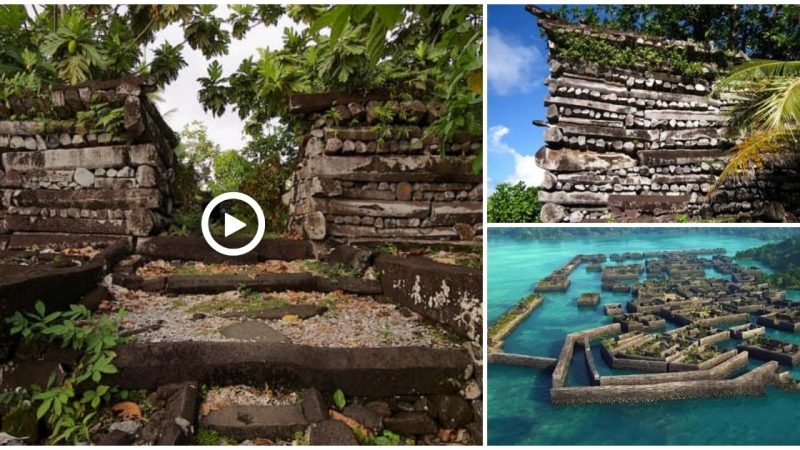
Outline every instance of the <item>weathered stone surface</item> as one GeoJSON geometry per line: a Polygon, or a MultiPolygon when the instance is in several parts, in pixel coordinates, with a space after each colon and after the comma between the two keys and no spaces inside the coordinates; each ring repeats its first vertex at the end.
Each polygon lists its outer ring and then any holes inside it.
{"type": "MultiPolygon", "coordinates": [[[[154,153],[156,149],[151,145],[94,147],[75,149],[46,150],[39,152],[9,152],[2,155],[3,168],[22,171],[40,169],[72,169],[81,168],[92,169],[124,166],[129,160],[129,154],[132,163],[134,155],[139,154],[151,148],[154,153]]],[[[139,162],[140,164],[152,162],[150,157],[147,161],[139,162]]]]}
{"type": "Polygon", "coordinates": [[[383,416],[379,413],[361,404],[354,404],[348,406],[342,411],[344,415],[351,418],[376,433],[379,432],[383,425],[383,416]]]}
{"type": "Polygon", "coordinates": [[[377,257],[375,267],[382,271],[381,284],[385,295],[394,301],[438,322],[455,332],[471,339],[478,339],[482,331],[482,278],[480,270],[437,263],[425,258],[404,258],[384,254],[377,257]]]}
{"type": "Polygon", "coordinates": [[[605,193],[581,192],[567,192],[557,191],[553,192],[543,191],[539,191],[539,200],[543,203],[554,203],[562,205],[579,206],[602,206],[608,204],[609,194],[605,193]]]}
{"type": "Polygon", "coordinates": [[[311,423],[317,423],[327,420],[329,416],[327,403],[321,392],[315,388],[309,388],[301,391],[301,404],[305,418],[311,423]]]}
{"type": "Polygon", "coordinates": [[[84,168],[79,168],[75,170],[74,178],[75,182],[84,187],[90,187],[94,185],[95,179],[94,174],[90,171],[84,168]]]}
{"type": "Polygon", "coordinates": [[[220,434],[240,440],[259,438],[282,438],[287,439],[293,437],[294,433],[304,431],[309,422],[304,418],[301,405],[273,406],[241,406],[231,405],[212,412],[207,416],[201,418],[201,426],[218,431],[220,434]]]}
{"type": "Polygon", "coordinates": [[[472,408],[464,398],[456,395],[435,395],[430,397],[434,417],[437,418],[444,428],[453,429],[464,426],[473,420],[473,413],[472,408]]]}
{"type": "Polygon", "coordinates": [[[41,189],[21,191],[18,196],[14,197],[14,204],[18,206],[34,206],[56,208],[67,208],[71,207],[91,209],[130,209],[141,208],[156,209],[161,207],[162,196],[157,189],[135,189],[122,191],[97,189],[87,190],[57,190],[41,189]]]}
{"type": "Polygon", "coordinates": [[[325,238],[327,234],[327,222],[324,213],[320,211],[316,211],[304,217],[303,224],[303,229],[307,238],[313,240],[321,240],[325,238]]]}
{"type": "Polygon", "coordinates": [[[542,147],[536,154],[536,164],[543,169],[556,172],[573,172],[595,170],[607,170],[611,168],[634,168],[637,164],[636,160],[625,154],[585,152],[568,149],[551,149],[547,147],[542,147]]]}
{"type": "Polygon", "coordinates": [[[326,392],[340,389],[352,396],[383,397],[418,394],[456,393],[471,361],[465,351],[453,349],[434,349],[418,347],[390,348],[327,348],[285,344],[270,344],[251,342],[199,342],[186,341],[133,344],[118,346],[115,364],[121,373],[108,375],[108,382],[126,389],[151,388],[164,384],[194,380],[208,384],[276,384],[305,387],[314,386],[326,392]]]}
{"type": "Polygon", "coordinates": [[[23,267],[21,271],[18,266],[12,266],[0,267],[0,272],[4,274],[0,279],[0,318],[7,317],[17,311],[33,311],[34,304],[40,300],[45,303],[48,311],[65,309],[71,304],[79,303],[81,297],[97,285],[103,273],[102,263],[96,262],[91,262],[79,267],[75,267],[60,269],[23,267]]]}
{"type": "MultiPolygon", "coordinates": [[[[267,260],[294,260],[307,259],[313,257],[311,246],[308,241],[283,239],[263,239],[253,251],[240,257],[227,257],[216,252],[199,236],[158,236],[138,240],[136,252],[142,255],[164,260],[185,260],[209,262],[236,261],[243,263],[267,260]]],[[[250,239],[216,237],[215,239],[221,244],[232,248],[244,246],[250,239]]]]}
{"type": "Polygon", "coordinates": [[[409,436],[422,435],[429,435],[436,434],[438,428],[434,420],[428,414],[421,412],[401,412],[396,415],[385,419],[385,427],[401,435],[409,436]]]}
{"type": "Polygon", "coordinates": [[[142,165],[137,168],[136,175],[136,182],[138,186],[143,188],[154,187],[157,185],[157,177],[156,170],[152,166],[146,165],[142,165]]]}
{"type": "Polygon", "coordinates": [[[637,154],[643,165],[659,167],[674,165],[683,165],[698,164],[705,161],[724,158],[730,155],[730,151],[717,149],[709,150],[679,150],[658,150],[642,151],[637,154]]]}
{"type": "Polygon", "coordinates": [[[662,211],[663,212],[670,212],[680,210],[689,200],[688,196],[645,195],[634,196],[621,195],[612,195],[608,197],[608,206],[614,208],[618,208],[622,210],[634,210],[652,212],[662,211]]]}
{"type": "Polygon", "coordinates": [[[540,215],[540,220],[545,223],[556,223],[560,222],[567,217],[567,211],[564,206],[552,203],[543,204],[540,215]]]}
{"type": "Polygon", "coordinates": [[[355,446],[360,445],[349,427],[340,421],[330,419],[318,423],[312,424],[309,430],[309,444],[315,446],[355,446]]]}

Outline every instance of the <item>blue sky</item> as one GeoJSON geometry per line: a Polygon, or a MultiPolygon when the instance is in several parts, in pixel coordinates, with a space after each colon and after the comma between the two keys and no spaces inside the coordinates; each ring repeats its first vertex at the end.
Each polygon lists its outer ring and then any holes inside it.
{"type": "Polygon", "coordinates": [[[532,120],[545,119],[544,97],[548,94],[543,81],[548,76],[546,40],[541,36],[534,16],[524,10],[524,5],[488,5],[487,71],[488,75],[488,120],[487,124],[488,144],[488,182],[489,192],[493,192],[498,183],[523,181],[531,186],[540,185],[544,172],[535,165],[534,154],[543,143],[543,133],[545,129],[532,125],[532,120]]]}

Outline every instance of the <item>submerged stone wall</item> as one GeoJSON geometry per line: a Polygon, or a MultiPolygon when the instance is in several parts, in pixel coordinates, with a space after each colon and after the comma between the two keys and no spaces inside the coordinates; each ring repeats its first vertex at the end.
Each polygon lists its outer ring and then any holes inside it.
{"type": "Polygon", "coordinates": [[[688,41],[677,41],[565,22],[536,7],[527,7],[548,38],[550,76],[546,81],[550,93],[545,99],[547,118],[533,123],[547,128],[544,134],[545,145],[536,153],[536,164],[547,171],[539,197],[543,204],[541,219],[545,222],[607,221],[612,219],[674,221],[678,215],[710,217],[718,215],[741,215],[768,220],[793,220],[785,217],[800,208],[800,187],[795,163],[772,159],[757,178],[738,182],[731,181],[719,186],[715,197],[710,194],[739,136],[726,127],[726,109],[735,100],[730,96],[711,95],[717,66],[712,61],[723,59],[735,63],[743,61],[744,55],[734,55],[688,41]],[[656,51],[679,49],[700,64],[705,75],[692,77],[679,74],[668,62],[664,67],[639,67],[634,69],[610,67],[568,57],[559,45],[563,37],[577,35],[634,47],[646,46],[656,51]]]}
{"type": "Polygon", "coordinates": [[[68,87],[48,89],[50,98],[39,106],[26,103],[26,99],[12,98],[11,108],[0,107],[0,233],[26,233],[31,232],[145,236],[159,231],[170,214],[172,206],[170,184],[175,157],[173,150],[179,141],[145,95],[157,88],[149,76],[128,79],[93,82],[68,87]],[[119,130],[109,131],[80,123],[75,118],[98,104],[106,104],[109,109],[121,108],[119,130]],[[47,118],[32,120],[15,120],[23,113],[32,118],[31,111],[47,118]]]}
{"type": "Polygon", "coordinates": [[[300,150],[299,161],[292,179],[292,186],[285,198],[291,213],[290,228],[315,241],[355,243],[364,242],[393,242],[477,241],[482,233],[482,175],[472,170],[474,155],[482,146],[482,136],[458,134],[452,142],[444,143],[427,134],[429,123],[438,116],[439,103],[400,95],[396,96],[385,93],[372,93],[363,95],[329,94],[295,95],[290,99],[290,111],[299,115],[307,130],[300,150]]]}

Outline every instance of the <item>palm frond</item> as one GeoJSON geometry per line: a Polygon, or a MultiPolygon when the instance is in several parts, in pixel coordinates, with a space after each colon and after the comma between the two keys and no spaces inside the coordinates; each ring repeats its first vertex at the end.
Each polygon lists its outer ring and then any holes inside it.
{"type": "Polygon", "coordinates": [[[756,173],[764,168],[766,161],[766,156],[784,153],[800,153],[800,128],[782,128],[752,132],[748,137],[734,148],[734,153],[727,163],[710,192],[710,197],[716,195],[718,188],[729,180],[738,181],[743,179],[753,173],[750,169],[755,169],[756,173]]]}
{"type": "Polygon", "coordinates": [[[747,88],[748,86],[761,80],[779,77],[795,77],[800,76],[800,61],[778,61],[758,59],[753,59],[736,67],[722,80],[714,87],[715,93],[740,91],[747,88]]]}
{"type": "Polygon", "coordinates": [[[765,91],[768,95],[758,105],[753,117],[754,124],[759,128],[765,130],[783,128],[790,128],[800,123],[800,87],[800,76],[794,77],[776,78],[771,81],[769,86],[765,91]]]}

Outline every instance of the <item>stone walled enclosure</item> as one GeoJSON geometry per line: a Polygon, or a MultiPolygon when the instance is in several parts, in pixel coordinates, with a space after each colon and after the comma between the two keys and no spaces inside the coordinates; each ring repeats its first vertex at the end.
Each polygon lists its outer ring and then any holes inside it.
{"type": "Polygon", "coordinates": [[[359,242],[413,242],[458,241],[475,243],[482,233],[482,175],[472,171],[474,154],[482,145],[482,137],[458,134],[451,143],[442,143],[426,134],[429,122],[438,115],[438,107],[435,101],[424,102],[411,96],[372,93],[364,95],[329,94],[294,95],[290,101],[290,111],[299,115],[307,127],[291,189],[286,198],[292,216],[290,227],[312,241],[359,242]]]}
{"type": "Polygon", "coordinates": [[[0,233],[63,233],[144,236],[159,232],[170,216],[172,206],[170,183],[175,158],[173,150],[179,141],[145,95],[157,87],[149,77],[92,82],[66,88],[50,88],[52,109],[46,119],[15,120],[23,110],[27,111],[32,107],[20,99],[11,99],[18,109],[0,110],[0,233]],[[74,119],[97,104],[104,104],[111,108],[120,108],[121,121],[120,130],[89,129],[74,119]]]}
{"type": "Polygon", "coordinates": [[[538,197],[543,204],[541,218],[542,222],[639,221],[675,221],[678,216],[707,219],[723,215],[773,221],[792,221],[799,202],[796,165],[791,161],[771,159],[757,178],[724,182],[712,196],[712,190],[739,135],[726,127],[726,109],[734,102],[730,95],[712,95],[716,71],[723,70],[710,60],[726,60],[732,64],[741,63],[746,56],[729,54],[694,42],[667,40],[633,33],[594,28],[565,22],[536,7],[527,7],[548,39],[550,77],[545,81],[550,93],[545,99],[547,118],[533,123],[547,128],[544,134],[545,145],[536,153],[536,164],[547,171],[538,197]],[[562,37],[576,35],[627,46],[645,46],[657,51],[678,48],[703,66],[703,76],[682,76],[672,66],[627,68],[609,67],[564,56],[559,43],[562,37]]]}

